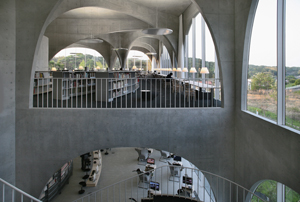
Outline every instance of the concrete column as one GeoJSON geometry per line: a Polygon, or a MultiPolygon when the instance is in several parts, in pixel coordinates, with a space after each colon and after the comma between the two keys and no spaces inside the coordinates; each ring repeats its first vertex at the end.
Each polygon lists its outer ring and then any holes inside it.
{"type": "MultiPolygon", "coordinates": [[[[216,52],[215,54],[215,86],[218,87],[220,86],[219,75],[219,69],[217,57],[216,52]]],[[[215,91],[215,99],[218,100],[220,99],[219,92],[221,90],[217,89],[215,91]]]]}
{"type": "MultiPolygon", "coordinates": [[[[179,38],[178,43],[178,67],[182,69],[184,66],[184,55],[183,36],[184,38],[183,33],[183,17],[181,14],[179,17],[179,35],[178,40],[179,38]]],[[[181,72],[176,76],[183,78],[182,75],[183,75],[181,72]]]]}
{"type": "MultiPolygon", "coordinates": [[[[205,21],[202,15],[201,18],[201,42],[202,48],[201,46],[202,50],[202,67],[203,67],[207,66],[205,65],[206,59],[206,49],[205,44],[206,46],[205,41],[205,21]]],[[[202,74],[202,79],[205,79],[205,74],[202,74]]]]}
{"type": "MultiPolygon", "coordinates": [[[[16,83],[15,79],[16,71],[16,22],[15,0],[1,0],[0,5],[1,20],[0,33],[1,37],[0,40],[1,45],[0,48],[0,63],[1,67],[0,80],[0,154],[1,152],[0,159],[1,164],[0,169],[0,177],[6,181],[14,185],[16,180],[15,168],[16,164],[15,145],[16,128],[15,130],[16,122],[16,108],[15,110],[16,100],[15,96],[16,92],[16,83]]],[[[6,200],[9,201],[11,196],[11,192],[8,187],[5,194],[7,196],[6,200]]],[[[2,200],[2,190],[0,193],[0,197],[2,200]]]]}
{"type": "Polygon", "coordinates": [[[37,63],[36,64],[35,71],[48,71],[49,55],[49,41],[48,37],[43,36],[40,47],[38,53],[37,63]]]}

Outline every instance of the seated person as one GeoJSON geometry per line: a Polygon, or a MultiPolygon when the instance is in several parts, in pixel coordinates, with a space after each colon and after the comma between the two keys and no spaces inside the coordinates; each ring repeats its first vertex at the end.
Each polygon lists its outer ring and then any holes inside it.
{"type": "Polygon", "coordinates": [[[172,78],[172,75],[174,74],[170,73],[166,76],[166,79],[167,77],[166,82],[170,82],[170,79],[168,78],[172,78]]]}

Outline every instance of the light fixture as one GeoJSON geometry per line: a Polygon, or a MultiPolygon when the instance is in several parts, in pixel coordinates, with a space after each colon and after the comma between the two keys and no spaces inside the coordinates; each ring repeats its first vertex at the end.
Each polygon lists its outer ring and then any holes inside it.
{"type": "Polygon", "coordinates": [[[141,31],[145,34],[152,35],[167,35],[173,33],[173,30],[168,28],[146,28],[148,29],[144,29],[141,31]]]}
{"type": "Polygon", "coordinates": [[[183,72],[188,72],[188,70],[185,66],[182,71],[183,72]]]}
{"type": "Polygon", "coordinates": [[[132,70],[136,70],[137,68],[138,67],[134,66],[133,65],[132,70]]]}
{"type": "Polygon", "coordinates": [[[56,67],[52,67],[51,71],[57,71],[56,67]]]}
{"type": "Polygon", "coordinates": [[[146,53],[146,55],[157,55],[157,53],[153,52],[150,52],[146,53]]]}
{"type": "Polygon", "coordinates": [[[128,50],[128,48],[125,48],[120,47],[116,48],[114,48],[112,49],[116,51],[121,50],[128,50]]]}
{"type": "Polygon", "coordinates": [[[173,33],[173,30],[168,28],[159,28],[158,25],[158,16],[157,7],[156,9],[156,27],[154,28],[150,28],[144,29],[141,31],[145,34],[152,35],[167,35],[173,33]]]}
{"type": "Polygon", "coordinates": [[[100,69],[99,65],[98,67],[97,65],[96,70],[98,70],[99,72],[100,69]]]}
{"type": "Polygon", "coordinates": [[[175,72],[178,70],[174,67],[172,71],[176,71],[175,72]]]}
{"type": "Polygon", "coordinates": [[[92,43],[93,44],[98,43],[102,43],[103,41],[103,40],[96,38],[88,38],[80,40],[80,42],[87,43],[92,43]]]}
{"type": "Polygon", "coordinates": [[[202,67],[201,71],[199,72],[202,74],[209,74],[209,71],[207,67],[202,67]]]}
{"type": "Polygon", "coordinates": [[[177,69],[177,72],[182,72],[181,68],[179,66],[177,69]]]}
{"type": "Polygon", "coordinates": [[[84,70],[83,66],[79,66],[78,70],[84,70]]]}
{"type": "Polygon", "coordinates": [[[191,67],[190,72],[191,73],[197,73],[197,69],[196,71],[195,67],[191,67]]]}

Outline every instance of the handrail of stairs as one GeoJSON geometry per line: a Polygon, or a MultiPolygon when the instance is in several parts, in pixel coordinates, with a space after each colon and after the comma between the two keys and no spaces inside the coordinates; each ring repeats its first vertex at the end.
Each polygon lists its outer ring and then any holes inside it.
{"type": "Polygon", "coordinates": [[[11,184],[0,178],[0,182],[2,182],[2,192],[0,191],[2,198],[1,196],[3,202],[7,202],[9,199],[7,198],[11,198],[11,201],[14,202],[16,197],[16,201],[20,201],[23,202],[24,198],[24,196],[31,200],[31,202],[43,202],[28,194],[11,184]],[[6,186],[10,187],[11,191],[11,196],[10,193],[8,197],[6,197],[5,193],[9,192],[9,190],[6,190],[6,186]],[[18,197],[16,196],[20,196],[19,200],[18,197]]]}
{"type": "Polygon", "coordinates": [[[266,202],[266,201],[244,187],[230,180],[212,173],[194,168],[170,165],[164,165],[153,170],[141,173],[103,188],[91,193],[88,193],[84,196],[72,202],[88,202],[92,201],[96,202],[116,202],[114,201],[130,202],[134,201],[138,202],[151,201],[152,196],[167,196],[182,197],[186,199],[191,199],[203,202],[217,202],[230,201],[241,202],[248,201],[266,202]],[[159,190],[155,190],[155,185],[159,185],[159,190]]]}

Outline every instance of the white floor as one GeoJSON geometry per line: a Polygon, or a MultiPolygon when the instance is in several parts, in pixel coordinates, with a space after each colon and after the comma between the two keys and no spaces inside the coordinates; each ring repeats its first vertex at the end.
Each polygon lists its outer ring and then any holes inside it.
{"type": "MultiPolygon", "coordinates": [[[[96,187],[85,187],[85,193],[81,195],[77,194],[81,187],[79,184],[85,174],[81,169],[80,157],[73,160],[73,173],[68,184],[64,187],[61,194],[55,197],[52,201],[55,202],[64,202],[73,201],[87,195],[91,195],[91,193],[124,180],[126,181],[118,185],[106,189],[100,193],[93,195],[93,199],[79,201],[124,201],[133,202],[128,198],[135,198],[138,202],[142,198],[147,197],[147,189],[140,188],[137,186],[148,186],[145,184],[139,184],[138,176],[135,170],[139,168],[144,171],[146,165],[139,165],[137,160],[138,155],[134,148],[112,148],[107,156],[102,151],[102,169],[100,179],[96,187]],[[128,178],[132,178],[131,180],[127,180],[128,178]]],[[[159,168],[159,167],[168,165],[168,163],[159,161],[160,155],[160,151],[154,150],[150,157],[155,159],[155,164],[158,169],[153,174],[152,181],[159,182],[160,184],[160,190],[162,194],[176,194],[178,189],[186,185],[182,183],[182,178],[173,178],[180,182],[170,181],[170,169],[167,167],[159,168]]],[[[198,173],[194,172],[191,170],[183,170],[180,176],[187,175],[193,178],[193,188],[198,194],[200,199],[203,200],[203,190],[200,179],[198,177],[198,173]]],[[[182,158],[182,163],[184,167],[192,167],[189,162],[182,158]]],[[[205,192],[205,202],[209,202],[210,200],[207,192],[205,192]]],[[[173,163],[173,158],[168,161],[173,163]]],[[[194,193],[191,197],[195,197],[194,193]]]]}

